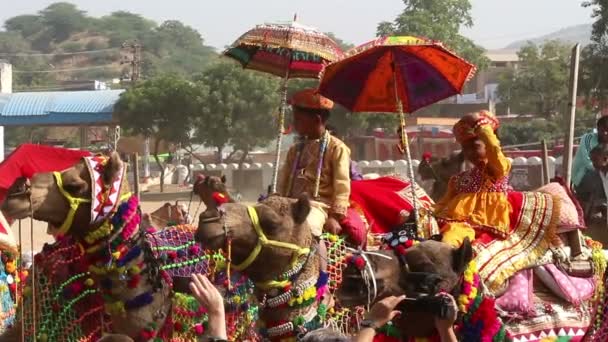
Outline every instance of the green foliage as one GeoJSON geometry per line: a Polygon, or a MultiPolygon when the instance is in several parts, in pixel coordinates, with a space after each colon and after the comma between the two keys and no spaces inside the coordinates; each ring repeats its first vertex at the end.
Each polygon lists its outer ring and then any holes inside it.
{"type": "Polygon", "coordinates": [[[29,37],[45,29],[45,25],[43,20],[41,16],[35,15],[20,15],[6,20],[4,26],[7,31],[11,32],[20,33],[24,37],[29,37]]]}
{"type": "MultiPolygon", "coordinates": [[[[152,78],[167,73],[174,73],[187,77],[201,71],[216,55],[212,48],[204,45],[204,40],[196,30],[178,21],[166,21],[159,26],[153,21],[136,14],[120,11],[98,18],[88,17],[86,13],[70,3],[60,2],[51,5],[34,15],[23,15],[8,19],[5,24],[6,32],[0,32],[0,41],[1,53],[70,52],[105,49],[109,47],[119,48],[126,41],[137,40],[143,47],[142,78],[152,78]]],[[[104,79],[119,78],[121,69],[113,68],[95,69],[84,72],[38,74],[20,73],[16,80],[16,87],[21,88],[48,83],[56,84],[63,80],[77,78],[83,75],[104,79]]],[[[51,64],[59,69],[72,66],[72,56],[57,56],[53,58],[39,58],[23,57],[15,62],[11,58],[16,70],[22,71],[37,70],[49,70],[51,64]]],[[[79,67],[95,66],[116,63],[122,59],[120,53],[115,51],[108,51],[100,53],[79,56],[79,67]]]]}
{"type": "Polygon", "coordinates": [[[66,40],[74,33],[82,31],[86,29],[89,23],[84,11],[79,10],[76,5],[65,2],[59,2],[50,5],[40,12],[40,16],[47,29],[51,31],[55,42],[61,42],[66,40]]]}
{"type": "Polygon", "coordinates": [[[595,43],[599,43],[606,38],[606,34],[608,33],[608,0],[589,0],[582,3],[583,7],[593,7],[592,16],[595,20],[592,27],[592,39],[595,43]]]}
{"type": "Polygon", "coordinates": [[[355,45],[344,41],[336,36],[334,33],[330,32],[326,32],[325,34],[336,42],[337,45],[345,52],[355,47],[355,45]]]}
{"type": "Polygon", "coordinates": [[[531,43],[521,48],[518,54],[522,67],[518,69],[502,75],[499,83],[498,94],[502,101],[509,105],[512,111],[521,114],[537,114],[548,118],[564,112],[568,97],[568,89],[570,54],[569,47],[558,41],[550,41],[539,47],[531,43]]]}
{"type": "Polygon", "coordinates": [[[158,157],[161,142],[185,145],[190,145],[194,128],[194,119],[199,113],[201,106],[201,89],[191,82],[173,75],[165,75],[142,82],[123,93],[115,106],[115,116],[123,127],[130,133],[155,138],[156,143],[152,150],[161,170],[161,192],[164,188],[164,169],[158,157]]]}
{"type": "Polygon", "coordinates": [[[608,0],[590,0],[583,3],[583,6],[593,8],[592,16],[595,20],[592,31],[592,43],[583,49],[581,58],[582,62],[581,70],[580,85],[581,91],[589,98],[588,106],[596,110],[602,110],[608,103],[608,70],[606,67],[606,61],[608,58],[608,0]]]}
{"type": "MultiPolygon", "coordinates": [[[[556,139],[563,139],[566,132],[567,122],[564,116],[560,116],[549,120],[541,118],[525,119],[506,123],[502,125],[499,131],[500,140],[503,146],[522,144],[535,143],[542,141],[544,139],[550,142],[556,139]]],[[[581,108],[577,110],[574,136],[579,137],[588,132],[591,127],[595,127],[596,122],[596,118],[593,112],[581,108]]]]}
{"type": "Polygon", "coordinates": [[[208,146],[212,146],[218,148],[218,155],[222,154],[222,150],[227,144],[232,144],[236,150],[244,151],[243,159],[254,147],[265,146],[277,135],[276,116],[278,112],[279,100],[278,92],[279,83],[277,78],[259,73],[245,70],[234,63],[225,63],[221,62],[212,65],[202,73],[194,77],[199,88],[205,91],[203,110],[198,119],[196,135],[199,141],[208,146]]]}
{"type": "Polygon", "coordinates": [[[382,22],[377,26],[377,36],[406,35],[417,36],[440,41],[464,58],[477,65],[478,68],[483,69],[488,65],[489,61],[484,55],[484,50],[469,39],[460,34],[461,27],[473,27],[473,19],[471,15],[471,5],[470,0],[403,0],[406,9],[392,22],[382,22]]]}

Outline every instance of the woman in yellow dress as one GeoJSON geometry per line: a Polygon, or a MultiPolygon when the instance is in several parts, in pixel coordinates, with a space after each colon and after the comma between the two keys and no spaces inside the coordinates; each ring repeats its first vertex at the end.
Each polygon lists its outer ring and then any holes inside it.
{"type": "Polygon", "coordinates": [[[435,212],[442,224],[443,241],[455,247],[460,246],[466,237],[473,242],[477,232],[485,232],[503,240],[510,231],[510,216],[511,207],[506,196],[509,190],[508,179],[511,168],[511,163],[503,154],[496,132],[499,126],[499,122],[493,114],[487,111],[480,112],[466,115],[456,123],[453,129],[456,140],[461,144],[464,156],[474,167],[451,178],[446,195],[436,204],[435,212]]]}

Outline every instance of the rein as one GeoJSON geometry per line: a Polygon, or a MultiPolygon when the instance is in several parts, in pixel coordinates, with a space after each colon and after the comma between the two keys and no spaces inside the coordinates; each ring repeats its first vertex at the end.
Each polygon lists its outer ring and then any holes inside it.
{"type": "Polygon", "coordinates": [[[63,224],[59,228],[58,235],[62,236],[67,234],[72,225],[77,211],[81,204],[85,203],[89,203],[93,202],[90,199],[80,198],[72,196],[69,192],[65,190],[63,183],[62,176],[60,172],[52,172],[57,186],[60,192],[63,196],[69,203],[70,209],[63,224]]]}

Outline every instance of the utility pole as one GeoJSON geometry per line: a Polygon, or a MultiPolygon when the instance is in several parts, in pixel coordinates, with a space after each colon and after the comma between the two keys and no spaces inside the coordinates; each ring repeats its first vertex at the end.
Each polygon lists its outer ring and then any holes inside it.
{"type": "Polygon", "coordinates": [[[133,84],[139,80],[140,76],[141,57],[141,53],[142,47],[137,40],[133,40],[122,43],[122,48],[125,54],[120,64],[129,64],[131,68],[129,77],[129,81],[133,84]]]}
{"type": "MultiPolygon", "coordinates": [[[[130,65],[130,75],[122,80],[128,80],[132,87],[140,79],[142,58],[142,45],[136,40],[130,40],[132,41],[127,41],[122,44],[122,48],[125,54],[121,63],[130,65]]],[[[150,141],[149,137],[145,137],[143,149],[143,171],[144,179],[150,178],[150,166],[149,162],[150,156],[150,149],[149,147],[150,141]]]]}

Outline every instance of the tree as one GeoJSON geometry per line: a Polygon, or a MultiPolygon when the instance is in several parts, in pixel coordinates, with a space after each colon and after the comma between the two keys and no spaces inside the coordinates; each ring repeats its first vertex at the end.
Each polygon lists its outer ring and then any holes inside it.
{"type": "Polygon", "coordinates": [[[139,83],[122,94],[115,107],[115,115],[121,124],[128,132],[145,137],[152,137],[156,140],[152,153],[161,171],[161,193],[164,189],[165,166],[159,159],[159,147],[162,142],[185,145],[190,145],[194,128],[194,121],[201,109],[201,89],[191,82],[173,75],[165,75],[139,83]]]}
{"type": "Polygon", "coordinates": [[[335,41],[338,46],[345,52],[355,47],[355,45],[344,41],[336,36],[335,34],[331,32],[327,32],[326,35],[335,41]]]}
{"type": "Polygon", "coordinates": [[[278,90],[279,86],[277,78],[259,73],[245,70],[233,63],[218,62],[212,65],[202,73],[195,77],[195,81],[207,91],[204,97],[204,102],[203,114],[199,116],[196,135],[200,142],[206,145],[216,147],[218,156],[218,162],[222,162],[222,155],[224,148],[231,143],[235,149],[243,152],[241,162],[245,159],[248,153],[255,147],[263,146],[272,140],[277,131],[275,122],[279,104],[278,90]]]}
{"type": "Polygon", "coordinates": [[[53,40],[57,42],[61,42],[69,38],[73,33],[78,32],[86,28],[88,24],[85,12],[78,9],[76,5],[65,2],[59,2],[50,5],[39,13],[45,25],[53,34],[53,40]]]}
{"type": "Polygon", "coordinates": [[[44,21],[41,16],[35,15],[21,15],[8,19],[4,24],[4,26],[8,32],[12,32],[19,33],[24,37],[29,37],[36,33],[42,31],[45,27],[44,21]]]}
{"type": "Polygon", "coordinates": [[[608,105],[608,71],[605,66],[608,61],[608,0],[591,0],[583,3],[584,7],[593,7],[592,17],[595,21],[592,27],[592,43],[584,48],[581,55],[581,63],[580,90],[587,95],[587,103],[589,107],[601,111],[608,105]]]}
{"type": "Polygon", "coordinates": [[[469,0],[403,0],[406,9],[392,22],[382,22],[377,27],[377,36],[402,35],[418,36],[440,41],[466,59],[477,65],[478,68],[483,69],[488,65],[489,61],[484,55],[484,50],[469,39],[460,34],[460,30],[464,27],[473,27],[473,19],[471,13],[471,4],[469,0]]]}
{"type": "Polygon", "coordinates": [[[570,54],[569,47],[558,41],[550,41],[539,47],[532,42],[521,48],[518,54],[522,68],[501,75],[498,88],[498,94],[501,100],[517,113],[536,114],[541,115],[546,118],[553,117],[564,110],[568,99],[568,89],[570,54]]]}

